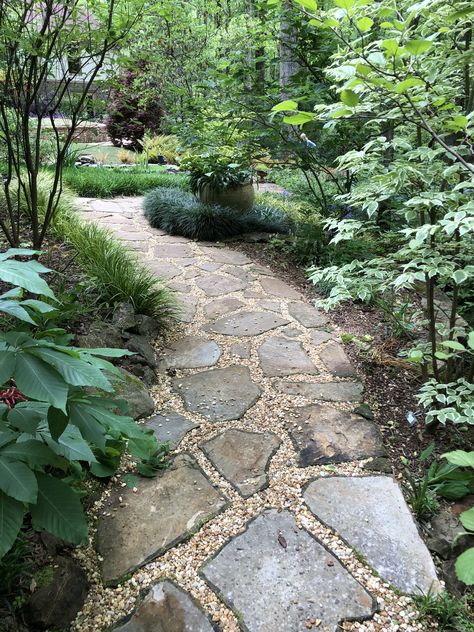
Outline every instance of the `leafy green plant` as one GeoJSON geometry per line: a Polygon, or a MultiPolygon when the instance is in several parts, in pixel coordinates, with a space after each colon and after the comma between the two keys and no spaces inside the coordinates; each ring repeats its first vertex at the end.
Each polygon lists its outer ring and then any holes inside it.
{"type": "Polygon", "coordinates": [[[189,178],[183,174],[173,174],[161,171],[155,168],[148,170],[138,167],[112,168],[68,167],[63,170],[63,182],[78,195],[82,197],[88,197],[107,198],[119,196],[136,196],[143,195],[146,191],[159,186],[180,188],[185,190],[189,188],[189,178]]]}
{"type": "Polygon", "coordinates": [[[176,164],[179,160],[180,155],[179,146],[179,140],[177,136],[173,135],[165,135],[163,134],[152,136],[146,133],[144,137],[140,142],[142,148],[141,159],[147,166],[149,163],[153,164],[158,162],[158,157],[163,156],[167,163],[176,164]]]}
{"type": "Polygon", "coordinates": [[[252,182],[252,172],[251,168],[234,161],[221,152],[187,156],[181,163],[181,168],[189,172],[190,176],[190,187],[192,192],[196,195],[201,194],[204,189],[208,189],[213,192],[219,192],[252,182]]]}
{"type": "MultiPolygon", "coordinates": [[[[430,485],[430,470],[424,472],[423,476],[419,477],[412,476],[407,467],[408,463],[406,459],[402,458],[405,468],[403,473],[404,479],[403,488],[413,512],[420,521],[426,521],[439,508],[439,504],[436,498],[436,495],[430,485]]],[[[427,449],[422,452],[419,459],[420,463],[425,462],[433,452],[434,444],[431,444],[427,449]]]]}
{"type": "MultiPolygon", "coordinates": [[[[461,581],[470,586],[474,585],[474,547],[470,547],[457,558],[455,566],[456,574],[461,581]]],[[[470,470],[474,470],[474,452],[469,452],[461,450],[457,450],[443,455],[450,465],[466,468],[470,470]]],[[[474,506],[469,509],[461,513],[459,517],[462,524],[468,534],[474,535],[474,506]]],[[[471,471],[471,485],[470,490],[472,490],[473,473],[471,471]]]]}
{"type": "Polygon", "coordinates": [[[0,407],[0,559],[11,549],[22,526],[25,514],[29,513],[34,529],[46,530],[60,538],[76,544],[87,542],[87,526],[77,485],[86,466],[96,477],[112,475],[127,444],[130,454],[144,462],[140,467],[143,474],[152,475],[154,469],[160,466],[166,450],[159,446],[152,432],[136,424],[133,419],[122,414],[126,407],[125,403],[113,399],[113,390],[108,375],[122,376],[117,368],[106,359],[132,355],[129,351],[113,349],[84,349],[71,347],[65,330],[31,327],[35,312],[43,313],[55,308],[40,299],[43,294],[54,300],[55,296],[40,275],[49,271],[35,261],[15,261],[12,256],[27,256],[35,253],[25,250],[7,251],[0,262],[0,280],[9,283],[16,283],[21,290],[2,297],[0,302],[15,300],[22,304],[18,312],[10,311],[24,323],[22,329],[11,329],[0,333],[0,389],[18,391],[16,397],[4,397],[0,407]],[[37,295],[33,305],[24,303],[22,291],[37,295]],[[91,395],[86,388],[98,388],[108,396],[91,395]]]}
{"type": "Polygon", "coordinates": [[[472,611],[466,603],[467,599],[455,597],[448,592],[435,593],[430,590],[426,595],[416,596],[415,601],[419,611],[422,621],[428,617],[435,619],[437,621],[440,632],[472,632],[473,628],[472,617],[472,611]]]}
{"type": "Polygon", "coordinates": [[[171,234],[183,235],[188,238],[215,241],[253,231],[284,232],[288,230],[288,222],[283,214],[276,209],[255,205],[251,211],[245,213],[214,205],[201,204],[192,194],[173,189],[157,188],[146,195],[144,202],[144,213],[151,226],[162,229],[171,234]]]}

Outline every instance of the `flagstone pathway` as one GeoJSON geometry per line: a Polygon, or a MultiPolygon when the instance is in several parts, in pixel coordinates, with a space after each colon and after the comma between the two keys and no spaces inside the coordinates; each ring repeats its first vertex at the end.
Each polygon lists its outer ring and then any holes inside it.
{"type": "Polygon", "coordinates": [[[422,630],[410,594],[440,589],[433,562],[422,541],[398,485],[392,477],[367,471],[371,459],[385,456],[377,425],[356,412],[364,390],[325,316],[305,301],[298,291],[246,256],[223,245],[193,242],[149,227],[143,216],[139,197],[108,200],[79,199],[82,216],[110,229],[138,255],[139,260],[174,289],[181,307],[180,323],[159,350],[159,385],[155,388],[156,414],[148,422],[160,440],[169,440],[174,448],[170,467],[153,479],[140,479],[133,490],[118,481],[97,506],[96,558],[87,562],[93,584],[89,599],[74,625],[77,631],[116,629],[131,632],[189,632],[212,631],[280,632],[355,630],[422,630]]]}

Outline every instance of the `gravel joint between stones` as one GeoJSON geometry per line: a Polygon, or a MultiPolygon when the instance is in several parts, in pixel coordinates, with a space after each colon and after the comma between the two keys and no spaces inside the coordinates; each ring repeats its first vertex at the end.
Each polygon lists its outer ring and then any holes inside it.
{"type": "MultiPolygon", "coordinates": [[[[189,536],[143,565],[115,587],[105,587],[100,573],[104,561],[94,547],[94,534],[88,547],[77,548],[75,555],[86,571],[92,586],[85,604],[71,629],[75,632],[101,632],[115,627],[139,607],[141,593],[168,579],[200,606],[215,627],[223,632],[256,632],[282,629],[269,608],[264,620],[245,612],[245,591],[240,595],[239,608],[234,611],[227,597],[223,599],[227,577],[220,577],[221,586],[205,577],[211,564],[235,548],[241,536],[265,514],[276,522],[253,551],[255,564],[270,546],[289,569],[295,582],[285,591],[282,579],[270,562],[256,589],[270,594],[276,577],[280,596],[291,595],[298,587],[298,576],[317,583],[329,568],[309,567],[290,553],[303,532],[311,536],[318,551],[324,550],[331,572],[335,567],[341,572],[334,591],[326,591],[316,609],[288,602],[285,612],[285,632],[335,630],[338,621],[341,629],[362,632],[416,632],[428,629],[420,621],[412,595],[395,592],[387,580],[360,557],[346,524],[344,540],[327,516],[323,523],[317,517],[317,503],[304,501],[314,480],[367,476],[364,457],[327,464],[301,464],[291,431],[300,432],[311,442],[311,432],[303,432],[304,419],[292,426],[295,410],[310,406],[330,406],[334,413],[351,413],[362,396],[354,369],[349,365],[337,333],[311,305],[305,304],[299,292],[276,277],[270,270],[251,261],[246,255],[219,244],[204,244],[162,234],[150,228],[142,214],[140,198],[117,198],[113,200],[79,200],[82,217],[106,227],[121,238],[133,251],[139,243],[139,260],[151,270],[162,271],[185,304],[180,320],[165,341],[156,341],[156,351],[162,367],[172,367],[158,373],[158,383],[152,390],[156,415],[181,415],[182,429],[174,444],[173,457],[186,453],[218,496],[228,503],[189,536]],[[217,468],[203,450],[228,430],[276,436],[278,443],[260,475],[266,480],[245,499],[238,491],[238,481],[231,479],[237,468],[226,468],[215,458],[217,468]],[[212,416],[204,406],[215,406],[220,393],[202,390],[203,374],[225,375],[236,366],[249,380],[235,379],[234,386],[249,405],[234,415],[212,416]],[[259,351],[267,341],[277,338],[284,349],[299,348],[310,372],[292,373],[275,377],[264,372],[259,351]],[[265,323],[256,333],[228,331],[224,323],[246,322],[248,312],[265,314],[265,323]],[[181,384],[192,384],[197,378],[201,391],[193,391],[196,407],[183,400],[181,384]],[[184,354],[179,344],[185,336],[199,341],[197,353],[184,354]],[[345,582],[359,587],[350,599],[340,600],[345,582]],[[248,389],[258,389],[258,396],[248,397],[248,389]],[[376,610],[363,599],[366,594],[376,605],[376,610]],[[166,360],[166,349],[175,356],[166,360]]],[[[127,459],[91,512],[91,520],[103,524],[117,520],[110,508],[111,498],[123,498],[119,491],[126,488],[122,476],[134,466],[127,459]]],[[[413,522],[412,545],[424,556],[425,549],[413,522]]],[[[228,573],[231,578],[238,566],[229,556],[228,573]]],[[[139,493],[130,491],[131,501],[139,493]]],[[[271,352],[279,353],[274,343],[271,352]]]]}

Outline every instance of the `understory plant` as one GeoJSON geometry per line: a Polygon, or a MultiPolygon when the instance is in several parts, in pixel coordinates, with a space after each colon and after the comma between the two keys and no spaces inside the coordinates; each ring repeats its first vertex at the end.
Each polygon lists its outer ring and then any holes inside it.
{"type": "Polygon", "coordinates": [[[319,10],[314,0],[298,0],[314,29],[329,30],[340,44],[326,72],[339,96],[333,103],[317,105],[312,112],[303,112],[296,101],[284,102],[277,109],[284,112],[283,121],[297,127],[316,120],[333,130],[344,120],[358,122],[366,131],[369,139],[361,149],[348,152],[337,160],[337,170],[349,173],[354,180],[350,191],[336,198],[352,210],[345,218],[335,217],[327,221],[325,228],[333,233],[333,245],[379,231],[382,238],[387,225],[396,236],[396,248],[367,260],[358,259],[344,265],[309,269],[310,278],[314,283],[332,288],[321,306],[332,309],[346,301],[400,300],[406,293],[421,294],[424,307],[427,336],[418,338],[408,355],[409,361],[420,365],[422,376],[431,380],[421,395],[421,402],[429,413],[426,419],[433,430],[441,423],[473,424],[471,388],[474,377],[474,361],[472,333],[468,325],[456,316],[463,286],[473,282],[474,210],[472,199],[474,187],[474,99],[472,41],[472,7],[469,2],[459,1],[455,7],[440,0],[426,0],[415,5],[410,0],[384,1],[369,5],[361,0],[335,0],[333,6],[319,10]],[[452,300],[447,309],[439,291],[448,291],[452,300]]]}
{"type": "Polygon", "coordinates": [[[165,231],[171,234],[180,235],[193,239],[215,241],[253,231],[263,231],[271,233],[283,233],[288,231],[289,223],[284,214],[277,209],[262,205],[256,205],[249,211],[245,212],[210,204],[202,204],[190,193],[168,188],[158,188],[146,194],[143,206],[145,215],[151,226],[165,231]]]}
{"type": "Polygon", "coordinates": [[[107,359],[130,355],[129,351],[117,349],[84,349],[71,346],[71,337],[62,329],[41,327],[42,315],[50,316],[61,308],[52,290],[41,276],[51,271],[34,259],[17,260],[23,258],[37,256],[39,252],[22,249],[12,249],[0,255],[0,280],[14,286],[0,296],[0,310],[12,320],[0,335],[0,559],[11,549],[27,516],[35,530],[45,530],[73,544],[86,544],[88,537],[87,523],[81,504],[81,482],[88,471],[96,477],[110,477],[117,468],[126,446],[131,455],[143,463],[138,467],[143,474],[152,475],[155,469],[162,466],[164,452],[151,431],[139,426],[126,412],[126,403],[115,399],[110,377],[120,378],[120,371],[107,359]],[[105,395],[92,394],[92,387],[105,395]]]}
{"type": "Polygon", "coordinates": [[[188,171],[190,176],[190,187],[192,192],[196,195],[200,195],[205,188],[213,192],[219,192],[234,188],[242,185],[251,183],[253,174],[251,167],[233,159],[225,154],[217,151],[191,155],[183,159],[181,163],[181,169],[188,171]]]}

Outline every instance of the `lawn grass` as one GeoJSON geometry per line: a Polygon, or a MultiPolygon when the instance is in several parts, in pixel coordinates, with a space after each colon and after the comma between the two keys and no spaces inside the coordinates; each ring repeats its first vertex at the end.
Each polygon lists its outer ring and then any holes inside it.
{"type": "Polygon", "coordinates": [[[170,187],[187,190],[189,186],[189,178],[182,174],[167,173],[163,168],[158,169],[153,166],[146,169],[142,167],[119,168],[85,167],[68,167],[63,170],[63,183],[81,197],[87,197],[108,198],[122,196],[136,196],[143,195],[146,191],[158,187],[170,187]]]}

